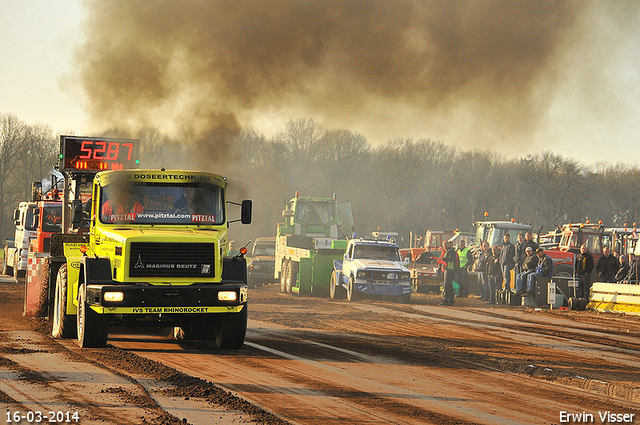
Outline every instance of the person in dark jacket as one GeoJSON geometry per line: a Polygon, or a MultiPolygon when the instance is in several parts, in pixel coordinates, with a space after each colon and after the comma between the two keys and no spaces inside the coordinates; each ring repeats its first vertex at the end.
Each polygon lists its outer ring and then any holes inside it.
{"type": "Polygon", "coordinates": [[[528,276],[533,273],[534,273],[538,263],[538,257],[534,254],[534,250],[530,247],[527,246],[525,250],[526,257],[522,265],[522,272],[516,276],[516,295],[523,295],[526,291],[525,285],[526,287],[528,276]]]}
{"type": "Polygon", "coordinates": [[[612,255],[609,247],[603,247],[603,254],[598,260],[595,267],[601,282],[606,282],[615,283],[615,275],[619,268],[619,263],[617,258],[613,255],[612,255]]]}
{"type": "Polygon", "coordinates": [[[449,306],[454,306],[454,296],[453,283],[456,271],[459,267],[458,256],[455,249],[453,248],[453,244],[449,241],[445,241],[443,244],[443,250],[441,256],[442,260],[446,263],[446,267],[444,271],[444,280],[443,301],[442,305],[449,306]]]}
{"type": "Polygon", "coordinates": [[[485,301],[490,300],[490,291],[488,277],[486,273],[486,263],[489,256],[491,256],[491,252],[489,244],[487,241],[482,241],[480,244],[481,249],[478,255],[476,264],[478,275],[478,283],[480,288],[481,296],[480,300],[485,301]]]}
{"type": "Polygon", "coordinates": [[[576,258],[576,276],[579,278],[577,296],[580,297],[589,297],[591,285],[591,276],[594,266],[594,260],[592,255],[584,243],[580,248],[580,253],[576,258]]]}
{"type": "Polygon", "coordinates": [[[503,243],[502,248],[500,254],[500,258],[501,270],[504,280],[504,286],[505,290],[511,290],[511,271],[514,267],[515,263],[515,247],[510,241],[510,235],[507,231],[503,237],[503,243]]]}
{"type": "Polygon", "coordinates": [[[621,283],[627,278],[630,268],[630,266],[627,260],[627,258],[624,254],[619,256],[619,263],[620,265],[615,277],[616,282],[621,283]]]}
{"type": "Polygon", "coordinates": [[[518,240],[515,246],[515,256],[514,261],[515,259],[514,273],[516,277],[522,272],[522,267],[523,263],[527,256],[526,251],[525,239],[524,234],[518,232],[517,238],[518,240]]]}
{"type": "Polygon", "coordinates": [[[536,267],[536,271],[528,276],[527,287],[527,291],[523,296],[533,296],[535,293],[535,288],[536,282],[539,277],[551,277],[553,273],[553,263],[552,259],[548,256],[542,248],[538,248],[536,252],[538,259],[538,264],[536,267]]]}
{"type": "Polygon", "coordinates": [[[500,262],[500,248],[494,245],[491,249],[491,255],[487,258],[486,265],[486,274],[488,278],[489,282],[489,302],[492,304],[496,304],[496,292],[501,288],[502,282],[502,268],[500,262]]]}
{"type": "Polygon", "coordinates": [[[630,268],[629,273],[627,279],[627,283],[630,283],[635,284],[639,282],[640,282],[640,259],[634,259],[630,264],[630,268]]]}

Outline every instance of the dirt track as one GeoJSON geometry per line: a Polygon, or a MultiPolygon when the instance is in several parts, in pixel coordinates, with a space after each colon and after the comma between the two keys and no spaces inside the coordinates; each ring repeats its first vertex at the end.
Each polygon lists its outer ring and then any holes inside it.
{"type": "Polygon", "coordinates": [[[437,306],[439,298],[419,293],[408,306],[373,299],[357,303],[282,295],[275,285],[250,291],[249,328],[245,346],[239,351],[216,351],[207,343],[179,343],[162,332],[151,335],[132,334],[112,329],[109,348],[101,350],[79,350],[73,341],[54,342],[44,336],[33,323],[20,317],[21,306],[16,283],[0,285],[3,325],[0,335],[0,404],[9,409],[37,408],[37,404],[17,406],[6,387],[23,381],[16,377],[37,375],[43,388],[62,388],[54,402],[62,409],[82,409],[82,423],[140,423],[142,418],[151,423],[177,423],[184,417],[190,423],[235,423],[246,421],[317,424],[338,423],[488,423],[561,423],[563,414],[593,414],[594,423],[601,423],[598,411],[634,415],[633,422],[640,423],[640,318],[585,312],[536,310],[503,306],[490,307],[475,298],[459,299],[454,308],[437,306]],[[60,363],[80,370],[42,374],[35,362],[30,370],[25,358],[44,357],[43,353],[73,360],[60,363]],[[108,422],[123,409],[125,421],[108,422]],[[100,382],[88,380],[97,374],[92,368],[100,370],[100,382]],[[12,320],[5,321],[6,311],[12,311],[12,320]],[[59,377],[72,372],[74,380],[59,377]]]}

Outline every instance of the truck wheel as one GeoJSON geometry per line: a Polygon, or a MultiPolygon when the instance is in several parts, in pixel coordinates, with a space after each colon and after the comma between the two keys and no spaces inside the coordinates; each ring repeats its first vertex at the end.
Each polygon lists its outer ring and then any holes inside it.
{"type": "Polygon", "coordinates": [[[286,287],[286,282],[288,271],[289,260],[284,260],[281,266],[280,277],[280,288],[281,292],[285,293],[287,292],[286,287]]]}
{"type": "Polygon", "coordinates": [[[13,277],[17,280],[19,279],[20,275],[18,268],[19,260],[19,255],[17,251],[16,252],[14,256],[13,267],[13,277]]]}
{"type": "Polygon", "coordinates": [[[63,264],[58,271],[56,279],[53,314],[52,335],[55,338],[71,338],[75,337],[77,328],[76,323],[76,318],[72,315],[66,313],[67,303],[67,265],[63,264]]]}
{"type": "Polygon", "coordinates": [[[290,263],[287,269],[286,289],[287,293],[292,293],[292,289],[296,284],[297,277],[299,268],[299,264],[289,259],[290,263]]]}
{"type": "Polygon", "coordinates": [[[216,347],[220,349],[240,349],[243,345],[246,334],[247,322],[247,311],[248,307],[246,303],[240,313],[226,313],[221,315],[217,319],[215,327],[215,339],[216,347]]]}
{"type": "Polygon", "coordinates": [[[78,343],[81,348],[99,348],[105,346],[108,338],[108,320],[107,316],[97,313],[91,309],[86,301],[86,291],[84,285],[79,290],[77,324],[78,343]]]}
{"type": "Polygon", "coordinates": [[[189,341],[196,340],[215,340],[215,320],[211,317],[197,319],[198,321],[182,327],[174,327],[174,339],[179,340],[189,341]]]}
{"type": "Polygon", "coordinates": [[[564,277],[569,278],[573,277],[573,268],[567,265],[560,265],[556,267],[554,267],[553,276],[556,277],[564,277]]]}
{"type": "Polygon", "coordinates": [[[349,280],[348,288],[347,293],[347,300],[350,302],[358,301],[362,298],[362,294],[355,290],[355,280],[352,275],[349,280]]]}
{"type": "Polygon", "coordinates": [[[345,299],[345,292],[341,285],[339,284],[338,279],[338,273],[334,270],[331,275],[330,292],[330,299],[345,299]]]}
{"type": "Polygon", "coordinates": [[[12,267],[8,266],[8,249],[9,248],[5,247],[4,251],[3,268],[3,272],[2,270],[3,275],[12,275],[13,271],[12,267]]]}

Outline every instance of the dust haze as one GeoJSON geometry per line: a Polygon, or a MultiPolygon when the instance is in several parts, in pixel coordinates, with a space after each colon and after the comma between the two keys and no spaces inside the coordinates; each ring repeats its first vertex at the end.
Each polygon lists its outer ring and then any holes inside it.
{"type": "MultiPolygon", "coordinates": [[[[585,17],[593,13],[596,3],[573,1],[498,1],[326,0],[321,2],[301,1],[203,1],[157,0],[151,1],[87,0],[88,19],[84,26],[85,41],[76,54],[81,84],[86,92],[95,124],[134,129],[151,125],[189,137],[225,152],[233,151],[228,138],[247,125],[268,132],[269,123],[281,124],[290,119],[311,116],[325,126],[346,128],[364,133],[374,144],[397,136],[436,137],[456,146],[495,149],[512,144],[535,129],[547,113],[557,87],[563,83],[562,60],[583,37],[585,17]]],[[[617,3],[599,8],[607,14],[628,16],[628,9],[638,9],[632,5],[617,3]]]]}

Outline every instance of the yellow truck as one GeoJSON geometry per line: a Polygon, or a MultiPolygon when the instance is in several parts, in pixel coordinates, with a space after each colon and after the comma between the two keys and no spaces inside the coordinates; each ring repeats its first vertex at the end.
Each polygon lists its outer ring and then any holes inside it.
{"type": "Polygon", "coordinates": [[[228,224],[233,221],[251,223],[251,200],[241,202],[241,219],[231,221],[227,215],[226,178],[206,172],[158,169],[154,170],[134,169],[130,153],[137,152],[136,141],[61,136],[60,170],[65,174],[65,205],[63,209],[63,234],[53,236],[47,273],[52,336],[61,338],[77,336],[80,347],[100,347],[106,345],[111,325],[171,327],[176,338],[192,340],[213,340],[218,348],[238,349],[243,345],[247,327],[247,280],[244,254],[227,258],[228,224]]]}

